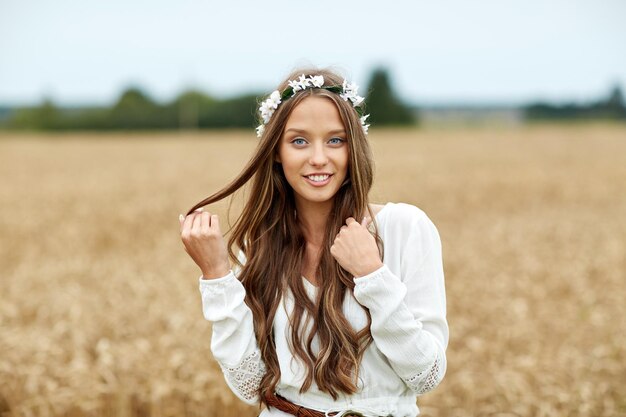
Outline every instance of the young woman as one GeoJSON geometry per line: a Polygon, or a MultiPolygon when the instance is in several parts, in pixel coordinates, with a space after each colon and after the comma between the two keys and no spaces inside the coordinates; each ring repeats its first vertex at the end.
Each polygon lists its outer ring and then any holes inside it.
{"type": "Polygon", "coordinates": [[[329,70],[304,69],[293,72],[261,105],[260,141],[253,157],[240,175],[225,188],[195,205],[181,220],[181,236],[185,249],[202,271],[199,281],[204,317],[212,323],[211,350],[233,392],[246,403],[266,405],[260,416],[417,416],[416,396],[436,388],[445,374],[448,333],[441,241],[436,227],[421,209],[404,203],[371,204],[367,199],[373,180],[373,166],[362,99],[357,93],[357,87],[329,70]],[[234,193],[251,180],[250,196],[233,228],[227,245],[223,237],[218,216],[200,209],[234,193]]]}

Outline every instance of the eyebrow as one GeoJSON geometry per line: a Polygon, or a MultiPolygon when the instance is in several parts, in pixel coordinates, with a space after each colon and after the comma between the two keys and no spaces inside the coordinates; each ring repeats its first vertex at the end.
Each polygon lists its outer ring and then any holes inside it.
{"type": "MultiPolygon", "coordinates": [[[[292,131],[303,133],[308,133],[308,131],[306,129],[290,128],[285,131],[285,133],[292,131]]],[[[337,129],[326,132],[332,134],[339,133],[344,133],[346,132],[345,129],[341,128],[342,129],[337,129]]]]}

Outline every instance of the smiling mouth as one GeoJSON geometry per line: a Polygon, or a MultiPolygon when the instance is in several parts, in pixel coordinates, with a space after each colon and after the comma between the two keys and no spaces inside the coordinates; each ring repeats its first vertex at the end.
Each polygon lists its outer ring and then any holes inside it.
{"type": "Polygon", "coordinates": [[[309,175],[304,177],[308,179],[311,181],[320,183],[325,181],[330,178],[331,175],[329,174],[322,174],[318,175],[309,175]]]}

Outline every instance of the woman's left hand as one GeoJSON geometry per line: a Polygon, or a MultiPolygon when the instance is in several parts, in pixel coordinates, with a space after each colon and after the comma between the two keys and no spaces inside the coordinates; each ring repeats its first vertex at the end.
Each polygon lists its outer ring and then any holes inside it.
{"type": "Polygon", "coordinates": [[[359,277],[367,275],[383,266],[376,241],[373,235],[367,229],[368,220],[365,217],[360,225],[354,218],[351,217],[346,220],[346,224],[341,228],[335,239],[333,244],[330,249],[332,255],[344,269],[351,273],[355,277],[359,277]]]}

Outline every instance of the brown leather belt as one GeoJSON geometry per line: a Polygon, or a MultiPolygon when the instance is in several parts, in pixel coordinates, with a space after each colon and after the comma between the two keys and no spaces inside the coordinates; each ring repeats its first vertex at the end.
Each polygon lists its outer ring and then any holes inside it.
{"type": "MultiPolygon", "coordinates": [[[[276,394],[266,394],[264,398],[268,406],[271,406],[279,410],[297,417],[325,417],[325,413],[315,410],[297,405],[276,394]]],[[[353,412],[352,413],[343,415],[346,417],[352,416],[361,417],[363,415],[359,413],[353,412]]]]}

